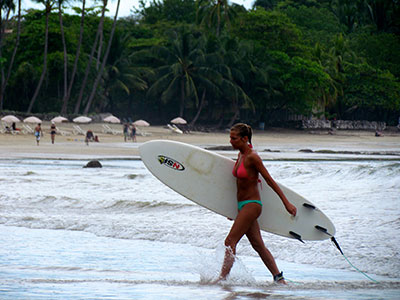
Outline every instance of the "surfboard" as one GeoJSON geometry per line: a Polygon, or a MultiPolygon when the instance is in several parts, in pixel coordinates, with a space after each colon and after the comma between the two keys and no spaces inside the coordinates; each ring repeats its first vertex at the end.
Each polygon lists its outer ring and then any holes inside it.
{"type": "MultiPolygon", "coordinates": [[[[139,146],[139,150],[142,161],[149,171],[164,184],[193,202],[227,218],[235,219],[238,212],[236,196],[236,178],[231,174],[235,161],[222,155],[191,145],[175,141],[153,140],[139,146]]],[[[261,199],[263,204],[262,213],[258,219],[259,225],[262,230],[282,236],[297,239],[301,241],[308,240],[323,240],[335,235],[335,227],[326,215],[312,203],[292,190],[277,182],[288,199],[297,209],[296,217],[291,216],[286,210],[280,198],[269,186],[260,175],[261,182],[259,187],[261,199]]]]}

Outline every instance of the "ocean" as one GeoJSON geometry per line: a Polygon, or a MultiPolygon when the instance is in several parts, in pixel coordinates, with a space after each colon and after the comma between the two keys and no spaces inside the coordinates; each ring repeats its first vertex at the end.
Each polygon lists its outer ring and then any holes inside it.
{"type": "Polygon", "coordinates": [[[140,160],[116,159],[101,160],[103,169],[82,168],[89,161],[85,159],[55,160],[51,159],[0,159],[0,299],[326,299],[400,299],[400,160],[347,160],[346,157],[338,160],[302,160],[292,159],[263,161],[273,178],[310,200],[332,220],[336,227],[336,238],[345,254],[345,258],[329,240],[303,243],[264,232],[262,233],[265,243],[276,259],[289,284],[285,286],[274,284],[269,273],[245,237],[239,243],[235,265],[227,281],[217,284],[210,283],[218,276],[224,253],[223,243],[232,222],[187,200],[161,183],[148,171],[140,160]]]}

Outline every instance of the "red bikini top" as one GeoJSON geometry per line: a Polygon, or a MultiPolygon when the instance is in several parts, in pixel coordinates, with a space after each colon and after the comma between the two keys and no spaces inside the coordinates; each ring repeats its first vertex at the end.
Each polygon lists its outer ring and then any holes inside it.
{"type": "Polygon", "coordinates": [[[251,177],[249,176],[245,167],[244,164],[245,155],[243,155],[239,154],[239,157],[234,166],[232,173],[234,177],[242,179],[256,179],[259,177],[251,177]],[[238,164],[241,159],[240,165],[237,167],[238,164]],[[243,157],[242,158],[242,159],[239,158],[243,157]]]}

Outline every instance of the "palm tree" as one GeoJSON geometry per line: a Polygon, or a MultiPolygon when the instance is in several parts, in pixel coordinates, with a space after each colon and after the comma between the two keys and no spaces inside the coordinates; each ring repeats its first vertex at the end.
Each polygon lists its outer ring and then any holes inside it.
{"type": "Polygon", "coordinates": [[[78,63],[80,55],[80,51],[82,43],[83,37],[84,28],[85,14],[85,5],[86,1],[82,0],[81,18],[80,29],[79,39],[76,51],[73,69],[68,87],[67,92],[63,100],[63,106],[62,104],[61,114],[65,114],[67,111],[68,104],[71,94],[72,87],[74,83],[75,77],[77,70],[78,63]]]}
{"type": "Polygon", "coordinates": [[[123,93],[130,95],[132,91],[145,91],[148,87],[147,83],[144,78],[153,72],[148,67],[138,67],[134,66],[132,60],[136,53],[132,53],[128,45],[130,41],[128,34],[121,36],[115,35],[110,53],[108,57],[108,62],[103,73],[102,83],[103,82],[103,100],[100,105],[100,111],[104,111],[107,107],[111,111],[113,111],[114,99],[114,95],[119,95],[123,93]]]}
{"type": "MultiPolygon", "coordinates": [[[[227,24],[229,27],[231,19],[235,17],[241,6],[235,4],[232,6],[229,5],[228,0],[198,0],[197,9],[197,22],[209,28],[215,27],[215,32],[217,37],[219,37],[222,29],[223,25],[227,24]]],[[[240,9],[244,10],[243,8],[240,9]]]]}
{"type": "Polygon", "coordinates": [[[328,87],[319,87],[321,96],[314,105],[313,111],[319,114],[325,113],[326,107],[336,104],[338,97],[343,95],[343,87],[344,75],[342,71],[341,72],[342,66],[342,59],[333,55],[336,51],[332,49],[330,52],[325,52],[317,42],[313,50],[313,55],[317,63],[322,67],[325,72],[329,77],[328,83],[328,87]]]}
{"type": "MultiPolygon", "coordinates": [[[[2,64],[1,65],[1,75],[2,81],[1,79],[0,94],[0,110],[3,109],[5,90],[8,84],[9,79],[11,75],[12,70],[16,54],[19,46],[21,27],[21,0],[18,0],[18,4],[17,27],[17,32],[16,37],[15,44],[8,68],[7,74],[5,74],[2,64]]],[[[5,3],[1,2],[0,15],[3,8],[7,10],[7,14],[8,16],[10,11],[15,9],[15,5],[14,5],[13,1],[6,1],[5,3]]],[[[3,44],[2,43],[5,31],[5,24],[3,24],[1,14],[0,16],[1,27],[0,38],[0,58],[2,55],[2,48],[3,44]]]]}
{"type": "Polygon", "coordinates": [[[248,65],[247,51],[244,45],[239,43],[236,39],[227,36],[223,38],[221,50],[221,57],[224,63],[220,65],[220,72],[224,78],[221,86],[224,104],[224,106],[230,106],[231,110],[224,109],[224,113],[233,113],[227,127],[230,128],[239,116],[241,108],[246,108],[255,111],[255,107],[253,102],[243,87],[246,81],[245,73],[247,69],[248,65]]]}
{"type": "Polygon", "coordinates": [[[45,15],[46,19],[45,24],[45,34],[44,53],[43,58],[44,60],[42,72],[37,87],[31,100],[28,108],[27,113],[30,113],[36,100],[42,85],[46,73],[47,67],[48,44],[48,29],[49,17],[54,4],[55,4],[55,0],[35,0],[35,2],[40,3],[45,5],[45,15]]]}
{"type": "Polygon", "coordinates": [[[89,75],[92,65],[92,61],[94,57],[94,55],[99,39],[102,34],[104,20],[106,8],[108,2],[107,0],[103,0],[102,10],[101,11],[101,15],[99,23],[98,28],[94,42],[92,46],[91,52],[89,58],[85,71],[83,82],[82,82],[78,98],[75,107],[74,112],[75,114],[79,113],[84,93],[89,75]]]}
{"type": "Polygon", "coordinates": [[[63,103],[64,103],[67,96],[68,88],[68,61],[66,44],[64,31],[63,20],[63,13],[62,6],[66,0],[57,0],[58,8],[58,12],[60,27],[61,36],[63,48],[64,66],[64,75],[63,82],[64,80],[63,89],[63,103]]]}
{"type": "Polygon", "coordinates": [[[153,49],[156,57],[165,57],[163,65],[157,68],[158,79],[151,86],[147,93],[147,97],[154,97],[161,94],[161,99],[164,103],[172,100],[179,97],[179,116],[183,117],[186,101],[191,98],[195,100],[195,103],[199,104],[198,88],[201,81],[206,82],[207,76],[212,71],[204,63],[204,52],[201,48],[198,40],[196,40],[191,31],[182,27],[180,32],[174,32],[171,43],[169,47],[158,47],[153,49]]]}
{"type": "Polygon", "coordinates": [[[98,71],[95,81],[93,85],[91,94],[90,95],[86,106],[84,110],[84,114],[88,113],[95,95],[99,83],[109,54],[112,43],[113,38],[116,26],[117,17],[119,12],[120,0],[117,1],[117,6],[115,14],[111,31],[106,51],[103,57],[103,60],[99,70],[98,71]]]}

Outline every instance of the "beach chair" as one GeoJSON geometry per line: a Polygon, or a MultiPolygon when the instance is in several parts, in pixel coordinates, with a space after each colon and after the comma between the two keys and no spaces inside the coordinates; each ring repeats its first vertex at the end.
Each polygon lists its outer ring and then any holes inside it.
{"type": "Polygon", "coordinates": [[[181,130],[174,125],[167,124],[167,127],[174,133],[179,134],[183,134],[182,130],[181,130]]]}
{"type": "Polygon", "coordinates": [[[27,124],[23,124],[22,127],[23,127],[22,132],[25,134],[34,134],[34,130],[28,125],[27,124]]]}
{"type": "Polygon", "coordinates": [[[68,136],[72,134],[68,131],[60,129],[57,127],[56,130],[57,133],[62,135],[63,136],[68,136]]]}
{"type": "Polygon", "coordinates": [[[73,125],[73,131],[74,135],[84,135],[84,136],[86,135],[84,131],[83,131],[79,125],[73,125]]]}
{"type": "Polygon", "coordinates": [[[136,128],[136,133],[141,136],[151,136],[151,133],[147,132],[144,131],[137,127],[136,128]]]}
{"type": "Polygon", "coordinates": [[[108,134],[113,134],[113,132],[110,126],[106,124],[103,124],[102,126],[103,130],[102,128],[103,133],[108,134]]]}
{"type": "Polygon", "coordinates": [[[6,127],[4,123],[2,122],[1,121],[0,133],[2,133],[2,134],[7,132],[8,128],[7,130],[6,127]]]}
{"type": "Polygon", "coordinates": [[[21,132],[18,130],[13,130],[11,126],[9,126],[6,124],[2,122],[1,125],[1,130],[0,128],[1,133],[6,133],[14,135],[18,134],[21,132]]]}
{"type": "Polygon", "coordinates": [[[102,126],[103,128],[103,133],[117,135],[121,135],[123,133],[121,129],[121,131],[117,130],[116,130],[112,128],[108,125],[107,124],[103,124],[102,126]]]}

